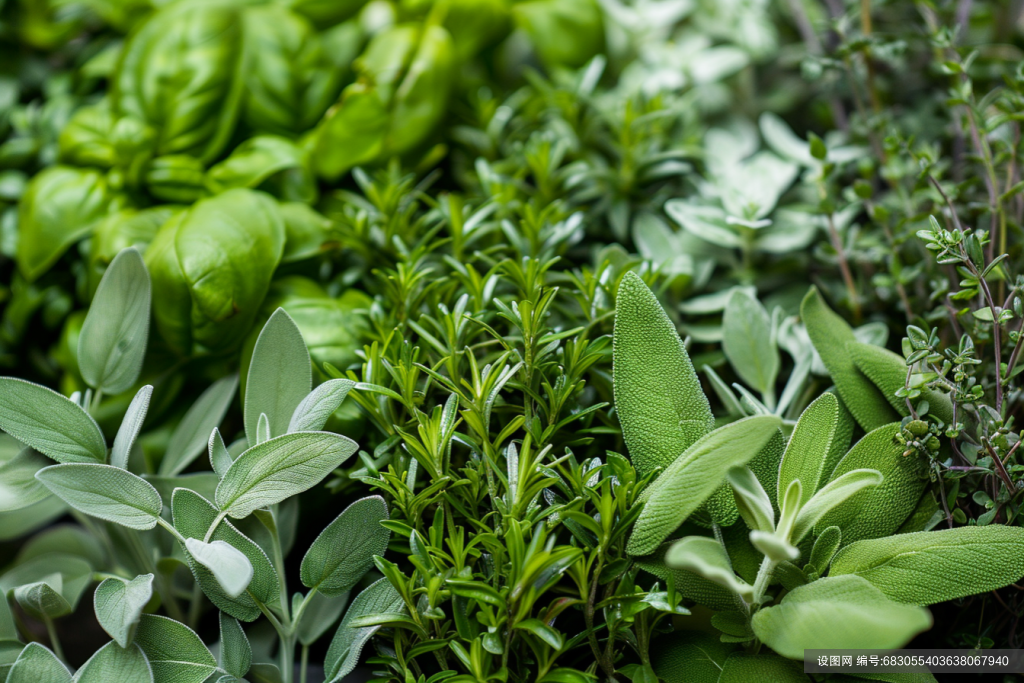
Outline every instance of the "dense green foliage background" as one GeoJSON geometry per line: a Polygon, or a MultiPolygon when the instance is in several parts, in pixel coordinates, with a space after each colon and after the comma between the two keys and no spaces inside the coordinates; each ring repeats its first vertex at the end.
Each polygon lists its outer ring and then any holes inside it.
{"type": "MultiPolygon", "coordinates": [[[[4,373],[83,398],[91,385],[77,354],[86,313],[110,261],[127,246],[139,249],[152,282],[152,323],[142,372],[129,390],[90,392],[84,403],[110,443],[139,387],[153,385],[152,402],[128,469],[150,478],[210,475],[205,457],[182,455],[183,423],[206,411],[234,456],[251,444],[257,414],[243,411],[249,369],[260,330],[279,306],[293,318],[313,360],[312,386],[341,377],[358,383],[325,426],[358,442],[360,451],[325,481],[282,507],[285,566],[297,577],[304,550],[352,500],[379,493],[389,504],[390,549],[360,586],[384,576],[415,611],[380,625],[371,666],[399,681],[419,681],[448,669],[467,680],[644,680],[653,638],[673,639],[672,627],[727,633],[706,607],[681,615],[697,598],[626,552],[644,486],[671,461],[645,460],[620,424],[612,340],[620,283],[631,272],[650,288],[685,344],[696,373],[680,419],[706,420],[699,433],[759,415],[773,415],[787,439],[807,407],[831,389],[851,412],[850,444],[882,424],[898,423],[887,438],[909,463],[907,513],[885,533],[1020,523],[1019,372],[1024,281],[1019,269],[1024,187],[1018,160],[1024,84],[1021,7],[1015,2],[687,0],[206,1],[8,0],[0,4],[0,360],[4,373]],[[853,362],[829,356],[805,311],[811,284],[863,347],[853,362]]],[[[914,643],[936,647],[1021,646],[1020,583],[932,605],[934,625],[914,643]]],[[[60,499],[0,507],[0,564],[16,567],[75,538],[60,499]]],[[[79,665],[106,640],[85,600],[73,615],[55,623],[71,665],[79,665]]],[[[219,639],[217,610],[204,603],[179,617],[211,644],[219,639]]],[[[263,621],[247,631],[257,662],[281,656],[272,629],[263,621]]],[[[136,570],[118,545],[87,556],[95,573],[136,570]]],[[[184,564],[168,576],[172,599],[202,598],[184,564]]],[[[21,627],[47,643],[43,622],[25,617],[21,627]]],[[[302,651],[314,663],[329,655],[323,640],[302,651]]],[[[5,440],[0,473],[21,447],[5,440]]],[[[155,542],[151,555],[172,557],[171,543],[155,542]]],[[[654,668],[665,681],[690,680],[685,674],[654,668]]],[[[709,514],[726,536],[741,528],[709,514]]],[[[776,509],[786,492],[765,486],[776,509]]]]}

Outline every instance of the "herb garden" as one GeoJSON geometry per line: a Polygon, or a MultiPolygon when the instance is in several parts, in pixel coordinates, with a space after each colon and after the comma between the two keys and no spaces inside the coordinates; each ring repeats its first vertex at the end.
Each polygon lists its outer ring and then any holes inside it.
{"type": "Polygon", "coordinates": [[[124,683],[710,683],[943,680],[929,673],[805,674],[805,649],[1020,648],[1024,641],[1024,451],[1021,446],[1024,327],[1024,6],[1011,0],[9,0],[0,3],[0,599],[0,683],[124,683]]]}

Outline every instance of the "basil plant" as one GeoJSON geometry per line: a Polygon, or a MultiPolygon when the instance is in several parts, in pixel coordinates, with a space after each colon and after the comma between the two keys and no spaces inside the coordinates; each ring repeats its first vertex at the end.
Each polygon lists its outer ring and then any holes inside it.
{"type": "Polygon", "coordinates": [[[303,589],[291,593],[284,562],[296,534],[297,496],[317,485],[358,450],[351,438],[321,430],[355,384],[347,379],[332,379],[313,388],[311,358],[298,327],[281,308],[269,317],[253,348],[244,394],[244,429],[236,441],[225,442],[218,427],[238,388],[236,376],[217,382],[199,398],[172,433],[158,466],[150,468],[139,446],[154,387],[137,385],[148,341],[152,283],[140,252],[129,247],[117,255],[101,280],[79,336],[78,361],[89,390],[66,397],[40,385],[13,378],[0,378],[0,426],[6,434],[4,446],[18,451],[0,466],[0,515],[51,505],[58,515],[69,512],[80,524],[52,527],[27,542],[12,567],[0,576],[0,677],[9,681],[93,681],[168,682],[293,681],[298,667],[304,680],[310,647],[343,616],[326,653],[327,680],[338,681],[354,668],[364,645],[378,628],[371,616],[402,611],[402,600],[389,583],[382,578],[348,599],[389,543],[388,508],[379,495],[354,501],[323,530],[302,557],[298,579],[303,589]],[[54,621],[73,612],[88,588],[95,583],[93,602],[97,622],[111,638],[73,676],[65,661],[54,621]],[[103,395],[136,390],[111,446],[92,415],[103,395]],[[210,649],[193,629],[210,606],[219,611],[219,643],[210,649]],[[31,624],[39,622],[46,627],[48,647],[34,641],[31,624]],[[204,453],[210,469],[183,475],[204,453]],[[253,622],[262,619],[270,626],[271,640],[253,622]],[[276,662],[268,661],[276,645],[276,662]]]}
{"type": "MultiPolygon", "coordinates": [[[[808,680],[801,667],[787,660],[802,660],[806,648],[899,648],[932,625],[926,606],[1004,587],[1024,577],[1024,530],[996,524],[924,532],[935,510],[920,459],[910,457],[904,434],[913,430],[883,387],[903,385],[906,368],[899,356],[857,341],[852,331],[812,290],[804,301],[800,317],[837,387],[813,399],[792,426],[766,408],[755,414],[718,425],[683,342],[654,295],[639,276],[628,272],[618,291],[614,337],[614,393],[623,435],[638,471],[658,475],[641,495],[642,507],[626,547],[640,567],[674,584],[683,598],[713,610],[712,623],[721,636],[684,632],[664,636],[651,659],[652,673],[669,681],[684,680],[714,664],[713,680],[738,680],[756,670],[779,680],[808,680]],[[850,440],[858,426],[865,434],[850,447],[850,440]]],[[[934,391],[930,409],[940,414],[948,409],[948,397],[934,391]]]]}

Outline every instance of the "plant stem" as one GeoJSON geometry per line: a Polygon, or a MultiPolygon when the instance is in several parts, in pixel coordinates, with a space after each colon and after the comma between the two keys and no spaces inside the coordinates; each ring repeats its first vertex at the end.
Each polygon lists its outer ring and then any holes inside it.
{"type": "Polygon", "coordinates": [[[753,601],[754,605],[762,604],[764,596],[777,563],[766,556],[764,556],[753,587],[754,597],[753,601]]]}
{"type": "Polygon", "coordinates": [[[45,615],[42,618],[45,625],[51,645],[53,651],[60,660],[66,661],[64,653],[55,627],[51,618],[45,615]]]}
{"type": "Polygon", "coordinates": [[[307,683],[307,672],[309,652],[309,645],[303,645],[301,650],[300,669],[300,683],[307,683]]]}
{"type": "Polygon", "coordinates": [[[281,650],[280,655],[281,667],[284,683],[293,683],[294,679],[294,668],[295,670],[294,658],[295,640],[294,635],[288,635],[281,638],[281,650]]]}

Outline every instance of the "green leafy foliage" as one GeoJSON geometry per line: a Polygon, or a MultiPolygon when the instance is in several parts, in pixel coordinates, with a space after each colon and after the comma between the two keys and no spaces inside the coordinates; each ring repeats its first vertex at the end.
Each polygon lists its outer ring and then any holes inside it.
{"type": "Polygon", "coordinates": [[[918,532],[855,542],[843,548],[832,561],[830,576],[855,575],[866,579],[895,601],[913,605],[927,605],[997,589],[1015,582],[1024,574],[1020,551],[1024,538],[1024,529],[999,525],[991,525],[983,527],[963,527],[932,532],[918,532]]]}
{"type": "Polygon", "coordinates": [[[149,602],[153,594],[152,584],[154,577],[151,573],[128,581],[114,577],[106,579],[98,585],[94,594],[94,607],[98,622],[120,647],[127,648],[132,639],[143,610],[149,602]]]}
{"type": "Polygon", "coordinates": [[[927,610],[893,602],[866,580],[852,575],[822,579],[791,591],[776,605],[760,611],[752,618],[752,627],[759,638],[779,654],[795,659],[803,659],[805,648],[827,649],[841,645],[856,648],[896,649],[904,646],[916,634],[930,627],[932,619],[927,610]]]}
{"type": "Polygon", "coordinates": [[[52,492],[74,508],[86,514],[134,529],[152,529],[157,523],[163,508],[161,498],[153,486],[138,476],[119,468],[109,465],[69,463],[45,468],[36,472],[36,478],[52,492]]]}
{"type": "Polygon", "coordinates": [[[639,277],[628,272],[622,280],[616,301],[614,360],[616,407],[623,426],[623,436],[640,471],[647,472],[656,467],[667,468],[685,451],[714,427],[713,417],[685,348],[673,325],[652,293],[639,277]]]}
{"type": "Polygon", "coordinates": [[[729,468],[745,464],[767,443],[779,426],[779,419],[772,416],[755,416],[722,427],[701,438],[676,459],[659,478],[647,498],[629,541],[629,552],[634,555],[645,555],[651,552],[715,491],[724,481],[729,468]]]}

